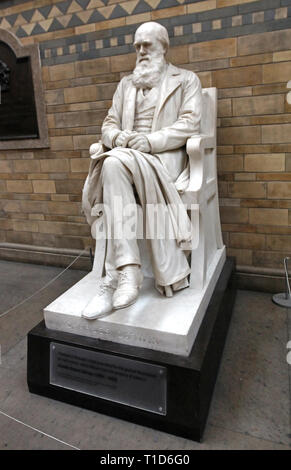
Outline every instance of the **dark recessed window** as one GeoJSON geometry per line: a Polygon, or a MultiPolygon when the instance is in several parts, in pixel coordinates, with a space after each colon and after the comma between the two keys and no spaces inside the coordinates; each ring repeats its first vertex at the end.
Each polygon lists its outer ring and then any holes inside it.
{"type": "Polygon", "coordinates": [[[11,48],[5,43],[0,40],[0,79],[1,93],[0,97],[1,101],[0,106],[0,141],[6,140],[29,139],[39,139],[39,134],[35,101],[32,74],[30,57],[25,57],[17,58],[11,48]]]}

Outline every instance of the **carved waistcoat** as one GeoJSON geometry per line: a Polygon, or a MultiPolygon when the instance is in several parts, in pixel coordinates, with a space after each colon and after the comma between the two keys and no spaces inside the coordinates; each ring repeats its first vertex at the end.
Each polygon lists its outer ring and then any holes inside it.
{"type": "Polygon", "coordinates": [[[142,89],[139,89],[136,96],[135,117],[133,130],[134,130],[140,133],[147,134],[151,133],[152,124],[155,108],[158,98],[158,88],[154,86],[146,95],[142,89]]]}

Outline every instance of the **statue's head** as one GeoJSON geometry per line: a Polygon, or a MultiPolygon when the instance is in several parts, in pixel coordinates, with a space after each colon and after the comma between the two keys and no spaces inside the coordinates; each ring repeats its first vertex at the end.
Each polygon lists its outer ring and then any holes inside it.
{"type": "Polygon", "coordinates": [[[139,88],[145,88],[146,87],[151,88],[156,85],[159,81],[163,72],[166,63],[165,56],[169,46],[169,37],[166,28],[158,23],[154,22],[147,22],[138,27],[135,34],[134,43],[137,55],[136,67],[133,76],[133,83],[139,88]]]}
{"type": "Polygon", "coordinates": [[[154,22],[147,22],[138,27],[135,34],[134,45],[136,50],[137,56],[137,61],[145,61],[150,60],[151,56],[155,56],[160,55],[165,56],[169,46],[169,37],[166,28],[158,23],[154,22]]]}

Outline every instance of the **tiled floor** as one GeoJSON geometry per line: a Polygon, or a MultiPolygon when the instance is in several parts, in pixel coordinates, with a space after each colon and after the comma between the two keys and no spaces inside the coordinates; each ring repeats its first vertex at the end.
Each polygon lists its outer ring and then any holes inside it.
{"type": "Polygon", "coordinates": [[[274,305],[271,301],[271,295],[258,292],[242,291],[238,292],[233,316],[214,393],[203,443],[198,443],[55,401],[29,393],[26,382],[26,336],[29,330],[42,319],[42,308],[87,273],[70,269],[54,283],[23,305],[1,317],[1,314],[40,288],[62,270],[57,268],[0,261],[0,341],[2,355],[0,369],[0,449],[100,449],[104,450],[151,449],[186,449],[290,449],[290,409],[291,367],[287,362],[287,343],[291,338],[291,311],[274,305]]]}

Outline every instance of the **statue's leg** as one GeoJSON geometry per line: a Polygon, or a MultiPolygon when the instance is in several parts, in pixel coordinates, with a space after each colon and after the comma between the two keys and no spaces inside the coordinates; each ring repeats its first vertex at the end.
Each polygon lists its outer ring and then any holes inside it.
{"type": "Polygon", "coordinates": [[[121,161],[113,156],[108,156],[104,161],[101,175],[103,190],[103,201],[105,205],[105,217],[108,235],[105,268],[107,277],[117,281],[117,287],[113,296],[113,308],[116,309],[127,307],[136,301],[143,277],[140,268],[141,260],[136,238],[137,230],[137,207],[133,187],[133,179],[131,173],[121,161]],[[133,221],[135,229],[132,233],[130,229],[133,221]]]}
{"type": "Polygon", "coordinates": [[[133,209],[136,205],[133,189],[131,173],[126,168],[121,161],[111,155],[104,159],[101,175],[103,190],[103,200],[105,207],[105,217],[107,236],[108,234],[105,264],[106,278],[101,286],[97,289],[96,294],[82,312],[82,316],[89,320],[99,318],[112,311],[112,308],[122,308],[132,303],[136,300],[142,279],[140,272],[140,257],[136,237],[125,237],[128,233],[127,222],[128,217],[123,213],[130,204],[133,209]],[[119,268],[126,267],[129,271],[127,278],[119,268]]]}
{"type": "Polygon", "coordinates": [[[106,207],[105,214],[107,226],[107,232],[109,236],[105,266],[107,272],[106,264],[110,270],[113,266],[118,269],[125,265],[134,264],[140,265],[141,264],[139,251],[135,234],[130,232],[128,224],[128,220],[130,216],[130,212],[137,213],[136,202],[133,189],[133,180],[131,174],[118,158],[113,156],[109,156],[104,160],[101,174],[103,190],[103,201],[106,207]]]}

